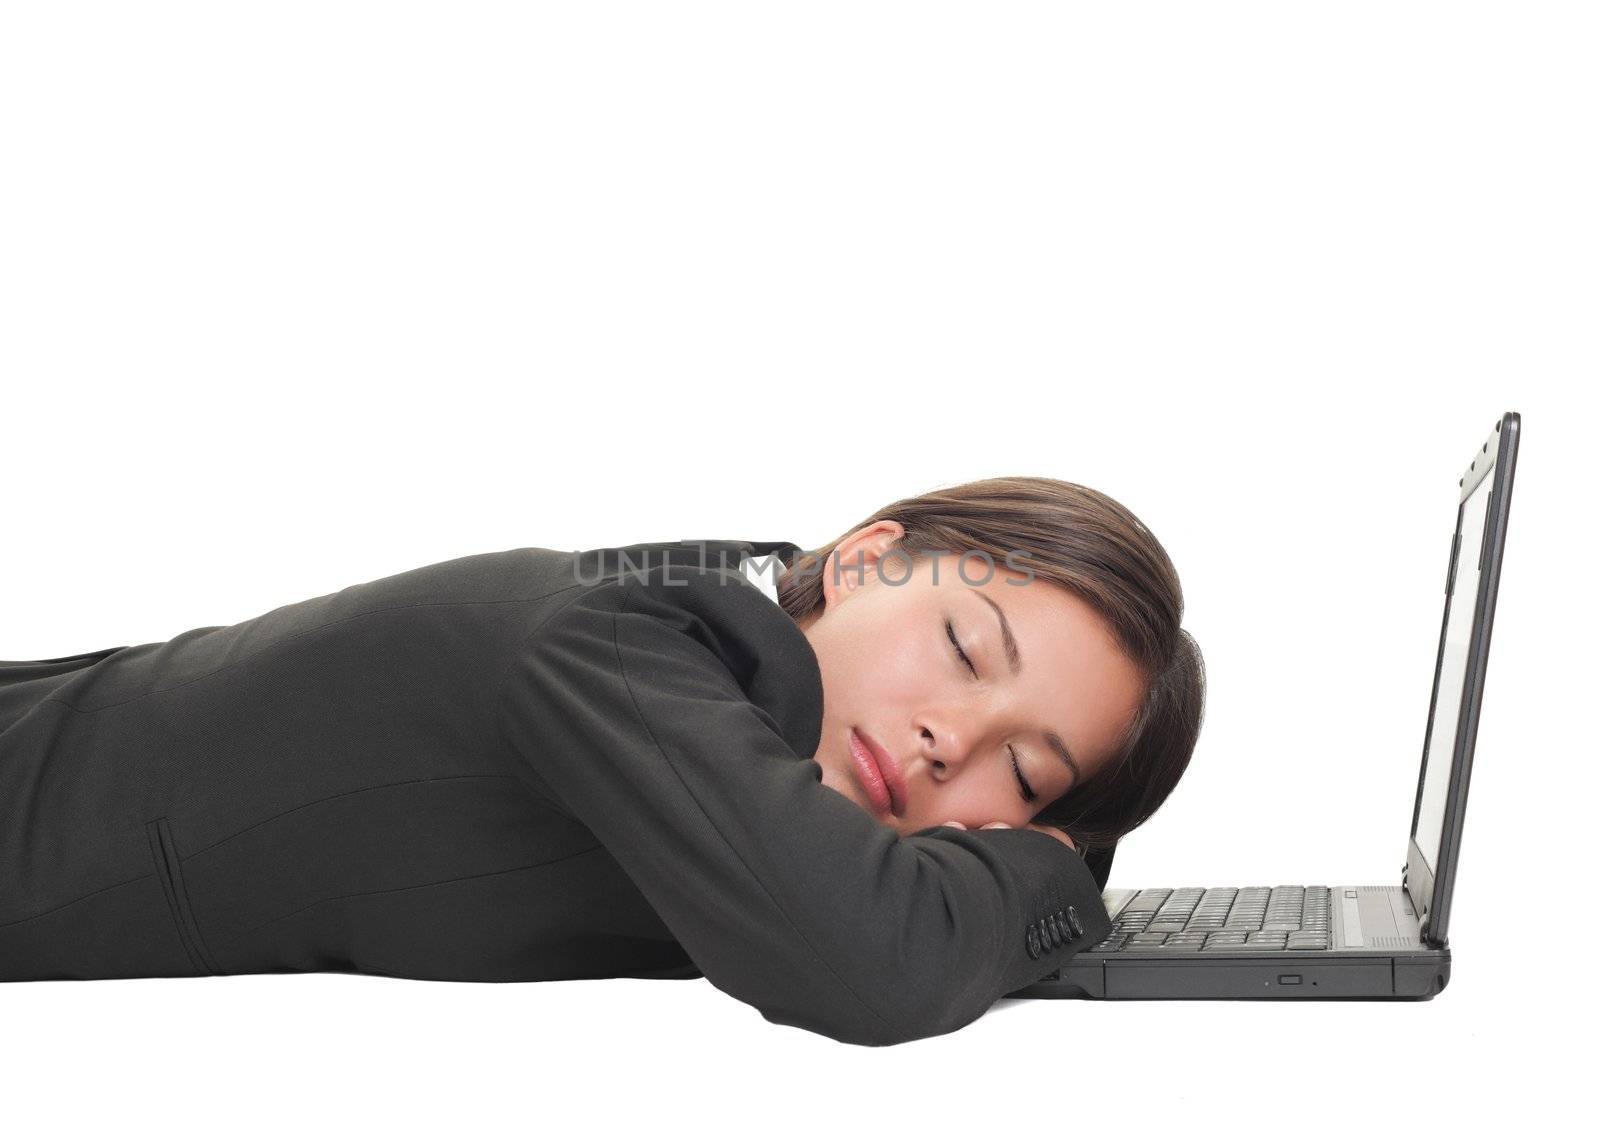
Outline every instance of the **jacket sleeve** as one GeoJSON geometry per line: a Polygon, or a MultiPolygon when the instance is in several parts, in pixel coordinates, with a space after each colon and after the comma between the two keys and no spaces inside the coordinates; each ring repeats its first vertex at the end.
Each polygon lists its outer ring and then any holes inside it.
{"type": "Polygon", "coordinates": [[[773,1020],[855,1044],[888,1045],[955,1030],[981,1016],[996,999],[1044,978],[1112,930],[1094,877],[1076,852],[1048,835],[1024,828],[969,831],[940,826],[903,837],[821,781],[821,766],[812,758],[820,725],[821,679],[808,640],[761,592],[742,582],[720,589],[716,623],[695,611],[710,606],[704,586],[612,585],[574,598],[533,629],[512,656],[499,703],[503,734],[537,777],[616,858],[709,982],[773,1020]],[[792,708],[808,694],[815,716],[796,718],[792,708]]]}

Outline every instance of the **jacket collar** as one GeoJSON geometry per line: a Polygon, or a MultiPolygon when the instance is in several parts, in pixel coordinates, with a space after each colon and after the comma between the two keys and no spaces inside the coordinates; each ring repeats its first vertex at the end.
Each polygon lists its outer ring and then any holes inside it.
{"type": "Polygon", "coordinates": [[[695,566],[705,570],[720,569],[738,572],[751,584],[777,602],[776,584],[779,576],[791,566],[803,550],[790,541],[713,539],[705,540],[687,540],[642,542],[616,547],[598,548],[575,553],[575,575],[585,582],[596,582],[613,576],[635,574],[666,564],[695,566]]]}

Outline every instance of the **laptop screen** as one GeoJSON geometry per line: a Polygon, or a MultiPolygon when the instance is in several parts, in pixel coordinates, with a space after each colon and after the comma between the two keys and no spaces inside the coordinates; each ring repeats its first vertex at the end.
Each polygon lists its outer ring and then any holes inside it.
{"type": "Polygon", "coordinates": [[[1431,873],[1437,873],[1441,834],[1447,802],[1450,772],[1462,710],[1466,671],[1481,575],[1480,564],[1490,494],[1500,468],[1485,474],[1459,508],[1459,535],[1439,661],[1434,710],[1424,751],[1424,770],[1413,838],[1431,873]]]}

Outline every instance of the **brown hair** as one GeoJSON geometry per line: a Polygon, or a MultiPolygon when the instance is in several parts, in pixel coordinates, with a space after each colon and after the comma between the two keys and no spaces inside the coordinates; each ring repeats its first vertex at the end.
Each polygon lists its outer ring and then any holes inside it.
{"type": "MultiPolygon", "coordinates": [[[[1034,821],[1063,829],[1081,850],[1108,848],[1151,816],[1167,798],[1188,766],[1202,721],[1205,687],[1204,665],[1198,644],[1180,625],[1183,609],[1181,585],[1169,556],[1151,532],[1125,506],[1091,488],[1042,476],[1006,476],[971,482],[892,502],[852,528],[852,532],[885,518],[900,523],[906,532],[893,546],[914,560],[929,552],[982,552],[996,564],[1055,584],[1084,599],[1106,622],[1125,654],[1146,677],[1143,700],[1112,759],[1037,815],[1034,821]]],[[[778,603],[798,623],[823,610],[826,563],[849,531],[818,550],[797,556],[778,581],[778,603]]]]}

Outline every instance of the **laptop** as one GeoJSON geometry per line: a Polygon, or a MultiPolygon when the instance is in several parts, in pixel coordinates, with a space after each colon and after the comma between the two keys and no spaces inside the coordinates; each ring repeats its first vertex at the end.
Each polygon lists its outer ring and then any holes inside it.
{"type": "Polygon", "coordinates": [[[1008,996],[1175,999],[1428,999],[1444,989],[1451,973],[1447,929],[1505,540],[1520,427],[1520,414],[1509,411],[1475,450],[1459,483],[1460,491],[1445,587],[1445,608],[1406,857],[1399,886],[1327,885],[1107,888],[1102,896],[1114,929],[1104,941],[1080,953],[1049,978],[1008,996]]]}

